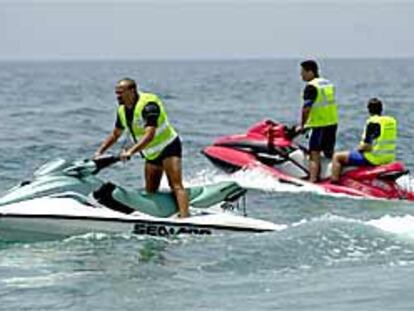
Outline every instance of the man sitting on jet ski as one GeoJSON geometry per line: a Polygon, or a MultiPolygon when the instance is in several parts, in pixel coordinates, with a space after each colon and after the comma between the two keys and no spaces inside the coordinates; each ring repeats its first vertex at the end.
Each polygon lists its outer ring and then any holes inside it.
{"type": "Polygon", "coordinates": [[[382,116],[382,112],[383,108],[382,103],[378,98],[371,98],[368,102],[367,108],[370,115],[366,122],[366,126],[360,143],[357,150],[336,152],[333,157],[332,166],[332,174],[331,179],[332,183],[338,183],[341,174],[342,166],[349,165],[353,166],[378,165],[388,164],[395,161],[396,155],[397,123],[396,119],[390,116],[382,116]]]}
{"type": "Polygon", "coordinates": [[[126,160],[138,152],[146,159],[145,166],[145,177],[146,191],[149,193],[155,193],[159,188],[163,172],[165,171],[170,186],[175,195],[179,207],[180,217],[186,217],[189,215],[188,206],[188,197],[182,183],[181,158],[182,154],[180,138],[174,129],[170,124],[163,104],[157,95],[150,93],[138,92],[136,82],[129,78],[125,78],[117,82],[115,90],[116,95],[119,105],[115,127],[112,132],[104,141],[95,153],[95,157],[100,156],[119,139],[125,129],[127,129],[135,143],[130,149],[121,151],[121,159],[126,160]]]}

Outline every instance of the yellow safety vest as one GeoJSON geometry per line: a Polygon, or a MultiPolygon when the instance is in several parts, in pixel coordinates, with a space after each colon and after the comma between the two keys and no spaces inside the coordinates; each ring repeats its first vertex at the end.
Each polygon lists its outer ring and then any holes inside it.
{"type": "Polygon", "coordinates": [[[155,94],[149,93],[139,93],[139,100],[135,106],[132,124],[132,129],[128,127],[127,122],[125,109],[125,105],[120,105],[118,109],[118,115],[121,123],[124,128],[127,129],[135,141],[137,141],[145,134],[145,122],[142,116],[143,108],[150,102],[156,103],[160,109],[160,115],[157,121],[157,126],[155,135],[153,139],[142,151],[143,154],[146,159],[151,160],[155,159],[160,155],[164,148],[170,144],[178,135],[172,126],[169,124],[167,114],[161,101],[155,94]]]}
{"type": "MultiPolygon", "coordinates": [[[[395,161],[396,157],[397,124],[397,122],[395,118],[388,116],[383,116],[375,115],[368,118],[366,124],[372,123],[376,123],[380,125],[380,136],[373,141],[372,146],[372,150],[368,152],[364,152],[364,156],[370,163],[374,165],[378,165],[387,164],[395,161]]],[[[362,140],[364,139],[366,134],[364,129],[362,140]]]]}
{"type": "Polygon", "coordinates": [[[329,81],[323,78],[316,78],[308,82],[308,85],[314,86],[317,90],[317,96],[310,110],[309,116],[305,125],[306,128],[322,127],[332,125],[338,124],[338,117],[337,104],[335,98],[335,88],[333,84],[329,81]]]}

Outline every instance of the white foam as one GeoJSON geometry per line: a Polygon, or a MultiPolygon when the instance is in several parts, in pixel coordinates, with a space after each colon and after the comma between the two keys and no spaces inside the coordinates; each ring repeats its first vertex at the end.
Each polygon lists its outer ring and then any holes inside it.
{"type": "Polygon", "coordinates": [[[407,174],[397,179],[397,184],[403,188],[405,190],[410,191],[414,191],[414,178],[410,175],[407,174]]]}
{"type": "Polygon", "coordinates": [[[269,192],[291,192],[295,193],[307,191],[308,192],[319,192],[321,191],[320,187],[309,185],[305,185],[300,187],[290,184],[281,182],[275,177],[271,175],[267,172],[258,168],[247,168],[238,171],[232,174],[227,174],[214,170],[203,170],[190,177],[186,182],[186,185],[196,186],[197,185],[210,184],[225,181],[234,181],[244,188],[261,190],[269,192]]]}
{"type": "Polygon", "coordinates": [[[44,275],[40,275],[20,277],[15,277],[3,279],[2,281],[7,287],[22,288],[42,288],[55,285],[61,283],[66,282],[68,279],[82,277],[86,277],[84,276],[91,273],[89,272],[81,271],[75,272],[71,271],[70,273],[62,272],[52,273],[48,273],[44,275]]]}
{"type": "Polygon", "coordinates": [[[355,219],[329,213],[327,213],[320,216],[307,219],[305,218],[297,222],[291,224],[292,227],[295,227],[308,224],[308,223],[325,222],[332,222],[353,223],[358,223],[365,224],[362,221],[355,219]]]}
{"type": "Polygon", "coordinates": [[[379,218],[366,221],[355,219],[333,214],[327,213],[326,214],[316,217],[308,219],[303,219],[291,225],[293,227],[295,227],[308,224],[308,223],[325,222],[330,222],[353,223],[368,226],[374,227],[382,231],[406,236],[407,237],[414,238],[414,216],[410,215],[398,216],[385,215],[379,218]]]}
{"type": "MultiPolygon", "coordinates": [[[[274,176],[259,167],[250,167],[238,171],[232,174],[227,174],[220,171],[207,169],[197,172],[195,175],[191,176],[184,182],[185,186],[194,186],[217,183],[223,181],[232,181],[236,182],[241,186],[248,189],[252,189],[261,190],[267,192],[285,192],[292,193],[309,192],[337,198],[349,198],[359,200],[371,200],[388,201],[387,199],[377,198],[370,198],[360,197],[342,193],[328,192],[320,186],[309,183],[305,183],[301,186],[298,186],[283,182],[281,182],[274,176]]],[[[400,186],[407,190],[414,191],[414,178],[408,174],[399,178],[397,181],[400,186]]],[[[164,177],[161,183],[161,188],[169,189],[167,181],[164,177]]]]}
{"type": "Polygon", "coordinates": [[[400,216],[394,216],[386,215],[380,218],[368,221],[367,224],[375,227],[383,231],[406,236],[414,239],[414,216],[410,215],[400,216]]]}

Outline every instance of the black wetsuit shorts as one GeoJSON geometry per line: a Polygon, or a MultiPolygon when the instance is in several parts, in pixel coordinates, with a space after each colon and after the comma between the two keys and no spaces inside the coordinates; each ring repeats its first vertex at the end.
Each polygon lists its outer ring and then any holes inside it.
{"type": "Polygon", "coordinates": [[[173,157],[173,156],[181,158],[182,156],[182,147],[180,139],[178,135],[169,145],[167,145],[158,157],[152,160],[145,159],[147,160],[145,161],[153,165],[162,166],[162,164],[163,160],[169,157],[173,157]]]}
{"type": "Polygon", "coordinates": [[[309,142],[309,151],[323,151],[324,155],[328,158],[332,158],[334,151],[335,144],[336,140],[337,125],[331,125],[329,126],[312,128],[310,137],[309,142]]]}

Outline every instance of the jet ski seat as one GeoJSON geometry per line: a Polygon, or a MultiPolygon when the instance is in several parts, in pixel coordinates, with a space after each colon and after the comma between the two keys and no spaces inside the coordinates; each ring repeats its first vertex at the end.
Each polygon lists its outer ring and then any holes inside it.
{"type": "MultiPolygon", "coordinates": [[[[170,192],[158,192],[154,194],[150,194],[140,190],[128,190],[110,183],[106,183],[93,193],[94,198],[100,203],[112,209],[126,214],[130,214],[137,211],[156,217],[169,217],[178,212],[178,207],[174,195],[170,192]]],[[[213,185],[187,188],[186,190],[189,197],[190,206],[198,208],[207,208],[225,201],[232,201],[244,194],[247,191],[234,182],[223,182],[213,185]]]]}

